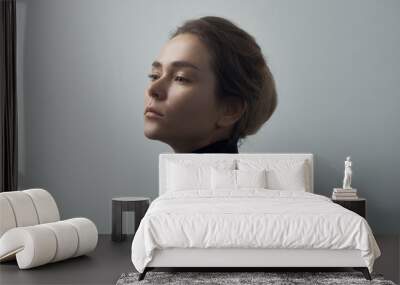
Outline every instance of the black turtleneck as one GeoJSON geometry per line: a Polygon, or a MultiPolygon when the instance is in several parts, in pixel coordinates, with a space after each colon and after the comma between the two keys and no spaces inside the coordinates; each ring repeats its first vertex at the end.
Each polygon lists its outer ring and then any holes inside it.
{"type": "Polygon", "coordinates": [[[238,153],[237,141],[231,141],[228,139],[223,139],[210,144],[192,151],[192,153],[238,153]]]}

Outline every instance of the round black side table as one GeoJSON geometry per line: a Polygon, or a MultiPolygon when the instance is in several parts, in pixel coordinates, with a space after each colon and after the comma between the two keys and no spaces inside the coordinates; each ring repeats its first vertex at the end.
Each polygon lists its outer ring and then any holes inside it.
{"type": "Polygon", "coordinates": [[[150,204],[150,198],[144,197],[117,197],[112,199],[112,241],[123,241],[126,237],[126,235],[122,233],[122,213],[125,211],[134,211],[135,215],[135,233],[138,228],[141,220],[144,216],[150,204]]]}

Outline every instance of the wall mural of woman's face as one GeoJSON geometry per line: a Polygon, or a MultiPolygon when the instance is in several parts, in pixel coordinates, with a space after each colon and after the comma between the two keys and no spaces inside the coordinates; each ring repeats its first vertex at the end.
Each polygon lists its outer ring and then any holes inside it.
{"type": "Polygon", "coordinates": [[[220,128],[218,121],[220,116],[215,89],[216,83],[216,77],[211,68],[210,57],[206,47],[194,34],[180,34],[170,40],[165,44],[156,60],[152,63],[149,85],[145,92],[144,133],[147,138],[162,141],[168,144],[177,152],[187,152],[215,141],[217,139],[228,135],[228,128],[220,128]],[[150,107],[162,115],[160,116],[145,110],[150,107]]]}

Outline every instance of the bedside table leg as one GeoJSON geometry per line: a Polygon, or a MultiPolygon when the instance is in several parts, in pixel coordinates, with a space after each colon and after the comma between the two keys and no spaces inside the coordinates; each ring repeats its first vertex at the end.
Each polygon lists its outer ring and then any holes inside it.
{"type": "Polygon", "coordinates": [[[121,241],[123,240],[122,229],[122,205],[119,203],[113,203],[112,206],[112,241],[121,241]]]}

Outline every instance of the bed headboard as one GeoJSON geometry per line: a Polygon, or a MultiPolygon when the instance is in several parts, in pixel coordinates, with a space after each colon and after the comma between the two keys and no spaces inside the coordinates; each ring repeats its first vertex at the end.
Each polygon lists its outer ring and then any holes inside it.
{"type": "Polygon", "coordinates": [[[313,154],[309,153],[240,153],[236,154],[224,153],[199,153],[201,154],[193,153],[160,153],[159,156],[159,195],[163,194],[166,190],[166,161],[169,160],[179,159],[202,160],[200,161],[207,160],[232,159],[253,159],[296,159],[307,160],[308,171],[307,172],[309,177],[307,177],[309,189],[306,189],[307,192],[313,193],[314,189],[313,164],[313,154]]]}

